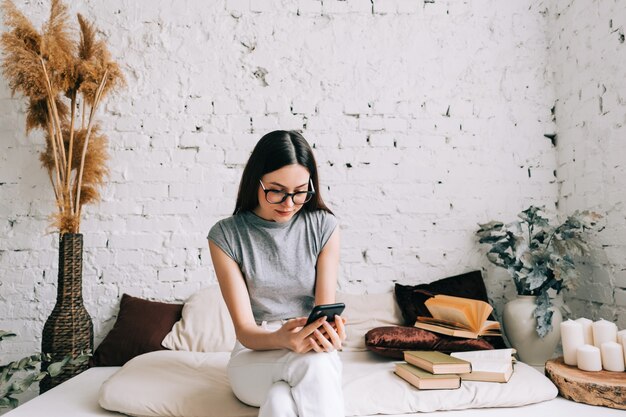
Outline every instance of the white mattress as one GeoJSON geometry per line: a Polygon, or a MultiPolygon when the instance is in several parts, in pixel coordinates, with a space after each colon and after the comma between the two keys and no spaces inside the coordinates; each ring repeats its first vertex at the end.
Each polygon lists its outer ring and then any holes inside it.
{"type": "MultiPolygon", "coordinates": [[[[121,416],[121,414],[107,411],[99,407],[97,399],[99,388],[103,381],[120,368],[117,367],[92,368],[39,396],[23,404],[16,409],[3,415],[11,417],[33,417],[37,416],[56,417],[66,417],[121,416]]],[[[463,417],[510,417],[553,417],[564,416],[625,417],[624,411],[603,407],[591,406],[570,401],[558,397],[553,400],[536,404],[514,408],[473,409],[457,411],[444,411],[428,413],[428,416],[463,417]]],[[[388,417],[405,417],[419,414],[406,414],[404,415],[391,415],[388,417]]]]}

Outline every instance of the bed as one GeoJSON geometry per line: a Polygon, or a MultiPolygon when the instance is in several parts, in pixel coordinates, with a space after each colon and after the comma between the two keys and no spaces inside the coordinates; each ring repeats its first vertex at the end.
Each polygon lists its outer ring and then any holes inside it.
{"type": "MultiPolygon", "coordinates": [[[[101,367],[90,369],[9,412],[4,416],[11,417],[31,417],[36,416],[59,417],[90,417],[121,416],[122,414],[105,410],[98,405],[98,392],[103,382],[121,368],[118,367],[101,367]]],[[[624,412],[619,410],[582,404],[558,397],[552,400],[526,406],[509,408],[493,408],[471,409],[455,411],[438,411],[427,414],[432,416],[461,417],[487,417],[491,416],[510,417],[524,417],[531,416],[535,417],[580,416],[609,417],[624,416],[624,412]]],[[[418,415],[418,413],[398,415],[400,414],[388,415],[392,417],[418,415]]]]}
{"type": "MultiPolygon", "coordinates": [[[[226,366],[235,337],[228,313],[217,287],[208,287],[191,296],[185,303],[180,314],[172,316],[164,334],[156,335],[150,323],[163,321],[164,305],[123,296],[116,324],[94,354],[100,366],[93,367],[7,413],[9,417],[44,416],[114,416],[119,415],[197,417],[255,417],[259,410],[240,403],[232,394],[226,374],[226,366]],[[102,360],[123,357],[124,366],[106,366],[102,360]],[[146,339],[157,339],[156,346],[146,347],[146,339]],[[123,339],[125,344],[117,344],[116,339],[123,339]],[[136,342],[128,343],[134,337],[136,342]]],[[[464,381],[458,390],[419,391],[392,373],[397,361],[374,353],[364,341],[369,330],[383,326],[401,326],[403,321],[393,293],[382,294],[338,294],[338,301],[345,302],[348,338],[340,355],[344,366],[343,381],[346,415],[370,417],[374,415],[407,416],[428,412],[436,416],[534,416],[592,415],[600,417],[623,416],[623,411],[573,402],[557,396],[557,389],[542,371],[520,362],[515,365],[515,372],[506,384],[464,381]]]]}

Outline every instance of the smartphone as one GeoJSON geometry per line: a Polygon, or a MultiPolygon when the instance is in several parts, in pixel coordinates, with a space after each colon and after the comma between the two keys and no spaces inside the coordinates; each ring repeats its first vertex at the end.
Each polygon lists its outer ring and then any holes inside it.
{"type": "Polygon", "coordinates": [[[335,303],[333,304],[324,304],[315,306],[312,310],[308,318],[306,325],[310,324],[322,316],[326,316],[328,322],[334,322],[334,316],[342,313],[345,308],[345,303],[335,303]]]}

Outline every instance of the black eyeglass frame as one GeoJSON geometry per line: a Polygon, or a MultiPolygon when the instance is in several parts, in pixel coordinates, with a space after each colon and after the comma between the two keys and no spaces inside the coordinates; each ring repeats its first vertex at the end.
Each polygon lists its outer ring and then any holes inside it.
{"type": "Polygon", "coordinates": [[[263,192],[264,192],[266,201],[270,204],[282,204],[290,196],[294,205],[302,205],[307,203],[316,193],[311,178],[309,178],[309,184],[312,190],[304,191],[297,191],[292,193],[288,193],[280,190],[270,189],[266,189],[261,179],[259,179],[263,192]],[[277,202],[273,202],[269,201],[268,196],[270,192],[278,194],[284,194],[281,200],[277,202]],[[307,194],[305,201],[301,203],[297,203],[294,199],[296,195],[301,195],[303,194],[307,194]]]}

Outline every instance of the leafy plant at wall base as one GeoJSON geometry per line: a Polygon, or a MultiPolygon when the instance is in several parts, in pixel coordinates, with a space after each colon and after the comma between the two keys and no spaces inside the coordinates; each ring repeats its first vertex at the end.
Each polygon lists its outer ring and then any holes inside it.
{"type": "MultiPolygon", "coordinates": [[[[66,365],[78,365],[86,362],[91,355],[88,351],[74,358],[67,356],[60,361],[52,363],[48,366],[47,371],[42,372],[36,369],[41,362],[51,360],[50,355],[41,353],[25,357],[17,361],[11,362],[5,365],[0,365],[0,408],[14,408],[19,405],[19,401],[15,396],[24,392],[34,383],[42,380],[46,375],[55,376],[61,373],[61,372],[66,365]],[[17,376],[21,376],[18,380],[17,376]]],[[[0,330],[0,341],[8,337],[16,336],[14,333],[2,330],[0,330]]]]}
{"type": "Polygon", "coordinates": [[[99,190],[108,172],[106,165],[108,156],[106,151],[107,139],[95,121],[95,114],[104,97],[111,91],[124,84],[124,79],[119,67],[112,59],[104,42],[96,38],[96,28],[78,13],[80,39],[74,40],[68,24],[67,7],[59,0],[51,0],[50,17],[40,33],[10,0],[3,0],[0,6],[8,32],[1,34],[0,43],[3,54],[2,70],[13,93],[19,92],[28,99],[26,132],[36,129],[43,129],[45,136],[45,149],[40,156],[40,161],[48,173],[56,201],[56,212],[52,215],[53,225],[61,233],[79,233],[82,206],[99,200],[99,190]]]}
{"type": "Polygon", "coordinates": [[[542,208],[532,206],[518,214],[520,220],[507,224],[500,221],[493,221],[483,224],[479,224],[480,228],[477,232],[479,242],[491,246],[486,256],[493,264],[506,269],[512,277],[519,295],[537,295],[537,306],[534,313],[537,322],[536,329],[538,335],[543,338],[552,328],[551,300],[548,294],[548,289],[555,289],[558,295],[562,288],[572,287],[574,279],[579,276],[575,266],[574,257],[588,254],[589,248],[585,241],[585,232],[594,227],[601,216],[597,213],[589,211],[577,211],[560,224],[551,226],[549,219],[543,215],[542,208]]]}

